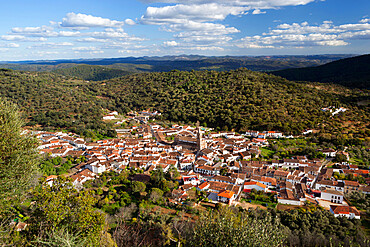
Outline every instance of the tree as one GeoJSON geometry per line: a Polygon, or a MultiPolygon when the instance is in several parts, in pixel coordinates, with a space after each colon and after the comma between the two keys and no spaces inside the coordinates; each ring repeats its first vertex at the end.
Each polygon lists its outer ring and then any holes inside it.
{"type": "Polygon", "coordinates": [[[136,193],[144,192],[146,188],[146,186],[143,182],[135,181],[132,184],[132,190],[135,194],[136,193]]]}
{"type": "Polygon", "coordinates": [[[155,203],[161,200],[163,196],[164,192],[161,190],[157,188],[152,188],[150,195],[150,200],[154,202],[155,203]]]}
{"type": "Polygon", "coordinates": [[[343,154],[341,154],[337,153],[335,157],[335,161],[341,163],[342,162],[346,162],[347,161],[347,157],[343,154]]]}
{"type": "Polygon", "coordinates": [[[221,168],[220,173],[222,176],[226,176],[228,171],[228,169],[224,167],[225,168],[221,168]]]}
{"type": "Polygon", "coordinates": [[[281,246],[286,237],[283,232],[283,228],[279,221],[275,220],[269,215],[260,218],[252,217],[245,212],[241,212],[228,208],[221,207],[218,211],[216,210],[206,213],[201,214],[192,231],[187,237],[186,245],[189,246],[281,246]]]}
{"type": "Polygon", "coordinates": [[[35,207],[32,213],[30,228],[30,231],[36,235],[39,235],[41,239],[46,238],[52,232],[64,229],[72,234],[77,234],[87,239],[92,243],[98,243],[105,225],[105,220],[103,214],[97,211],[93,207],[97,201],[93,196],[91,191],[82,191],[78,192],[67,178],[59,177],[53,181],[52,187],[45,183],[42,183],[33,190],[33,199],[35,202],[35,207]]]}
{"type": "Polygon", "coordinates": [[[4,100],[0,98],[0,211],[5,208],[6,205],[13,205],[20,200],[25,191],[29,189],[33,181],[35,181],[35,176],[37,173],[38,154],[36,150],[37,140],[29,134],[24,134],[22,129],[23,121],[16,105],[4,100]]]}

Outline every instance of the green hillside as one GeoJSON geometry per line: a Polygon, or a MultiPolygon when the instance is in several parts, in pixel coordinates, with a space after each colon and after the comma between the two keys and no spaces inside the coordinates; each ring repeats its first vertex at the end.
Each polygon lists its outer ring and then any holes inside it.
{"type": "Polygon", "coordinates": [[[370,88],[370,55],[364,55],[355,57],[343,59],[337,61],[331,62],[327,64],[315,67],[293,69],[289,69],[277,71],[271,73],[275,75],[281,76],[289,80],[298,81],[323,82],[324,83],[335,83],[350,87],[357,88],[370,88]]]}
{"type": "Polygon", "coordinates": [[[148,73],[136,74],[110,80],[104,86],[99,83],[86,84],[85,87],[96,95],[108,98],[115,104],[115,108],[125,111],[129,109],[145,109],[150,107],[162,112],[164,118],[175,122],[180,121],[186,123],[199,121],[203,124],[221,130],[234,129],[238,131],[243,131],[247,129],[270,130],[274,129],[290,133],[298,133],[307,128],[314,128],[324,121],[330,121],[330,114],[322,112],[320,108],[332,105],[342,105],[350,100],[341,95],[302,84],[298,84],[275,76],[243,69],[225,72],[207,71],[198,71],[184,72],[176,71],[157,73],[148,73]]]}
{"type": "Polygon", "coordinates": [[[41,125],[45,128],[50,127],[68,129],[83,134],[85,130],[91,129],[106,134],[109,127],[101,120],[103,114],[102,108],[106,108],[106,102],[92,96],[80,88],[84,85],[84,81],[64,79],[61,75],[43,72],[23,72],[4,69],[0,69],[0,96],[8,99],[20,106],[23,113],[27,118],[29,126],[41,125]]]}
{"type": "Polygon", "coordinates": [[[120,77],[131,73],[130,71],[126,70],[119,69],[113,68],[109,68],[101,66],[95,65],[78,65],[74,67],[53,70],[52,72],[63,75],[67,76],[80,78],[86,80],[98,81],[105,80],[117,77],[120,77]]]}
{"type": "MultiPolygon", "coordinates": [[[[289,133],[296,134],[307,128],[323,128],[328,132],[336,129],[339,133],[343,132],[339,118],[330,118],[330,113],[323,113],[320,108],[332,105],[348,107],[350,110],[341,115],[341,121],[359,121],[355,126],[362,126],[362,134],[367,133],[363,127],[364,120],[369,118],[368,105],[358,106],[354,104],[359,100],[366,98],[369,93],[342,89],[330,91],[322,86],[316,86],[296,83],[268,74],[241,69],[226,72],[208,71],[178,71],[134,74],[101,82],[88,82],[46,72],[25,72],[2,69],[0,73],[0,96],[7,98],[19,105],[24,113],[28,118],[28,125],[68,129],[87,136],[92,136],[97,134],[108,135],[113,134],[108,130],[112,127],[101,121],[103,109],[116,110],[123,113],[133,110],[152,108],[161,111],[163,119],[175,122],[194,123],[199,120],[202,124],[221,130],[232,130],[243,131],[247,129],[268,130],[279,130],[289,133]]],[[[352,136],[357,133],[352,127],[346,129],[352,131],[352,136]]]]}

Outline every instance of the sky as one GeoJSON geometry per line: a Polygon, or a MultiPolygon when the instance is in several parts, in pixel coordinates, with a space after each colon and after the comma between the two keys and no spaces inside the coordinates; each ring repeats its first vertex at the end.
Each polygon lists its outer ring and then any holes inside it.
{"type": "Polygon", "coordinates": [[[325,54],[370,54],[370,0],[198,0],[62,0],[3,0],[0,10],[0,61],[68,59],[155,56],[191,54],[214,56],[265,55],[302,55],[325,54]]]}

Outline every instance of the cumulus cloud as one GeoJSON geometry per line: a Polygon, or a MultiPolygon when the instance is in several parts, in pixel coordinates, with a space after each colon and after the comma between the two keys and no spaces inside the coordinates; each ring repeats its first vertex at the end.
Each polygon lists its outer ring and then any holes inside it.
{"type": "Polygon", "coordinates": [[[99,48],[98,48],[94,46],[90,46],[88,47],[73,47],[72,50],[76,53],[83,53],[96,54],[100,54],[105,52],[99,48]]]}
{"type": "Polygon", "coordinates": [[[125,24],[130,25],[135,25],[136,23],[134,20],[130,19],[126,19],[125,22],[125,24]]]}
{"type": "Polygon", "coordinates": [[[54,29],[51,27],[43,26],[41,27],[16,27],[12,28],[12,32],[15,33],[37,33],[51,31],[54,29]]]}
{"type": "Polygon", "coordinates": [[[204,51],[222,51],[226,50],[222,47],[212,46],[195,46],[193,47],[188,47],[187,49],[191,50],[204,51]]]}
{"type": "Polygon", "coordinates": [[[74,44],[70,42],[43,42],[45,43],[41,43],[37,44],[27,47],[28,49],[39,48],[43,48],[54,49],[64,47],[73,46],[74,44]]]}
{"type": "Polygon", "coordinates": [[[256,9],[251,13],[254,15],[260,14],[264,14],[267,12],[265,11],[261,11],[260,9],[256,9]]]}
{"type": "Polygon", "coordinates": [[[166,41],[162,44],[166,47],[173,47],[178,45],[179,44],[175,41],[166,41]]]}
{"type": "Polygon", "coordinates": [[[240,32],[236,27],[229,27],[220,23],[213,23],[216,21],[223,21],[228,15],[245,15],[250,8],[243,6],[233,6],[215,3],[193,4],[186,3],[171,6],[157,7],[148,7],[145,14],[141,17],[140,21],[142,24],[153,25],[161,25],[161,30],[174,33],[174,38],[180,40],[182,44],[185,42],[190,44],[193,43],[204,44],[208,42],[208,46],[213,46],[218,45],[223,42],[228,41],[232,39],[229,35],[240,32]]]}
{"type": "Polygon", "coordinates": [[[209,35],[213,33],[215,35],[220,35],[237,33],[240,31],[234,27],[226,27],[225,25],[216,23],[211,23],[205,22],[207,23],[190,21],[189,22],[178,24],[172,24],[168,26],[167,31],[175,32],[178,31],[193,31],[197,32],[201,31],[208,32],[209,35]]]}
{"type": "MultiPolygon", "coordinates": [[[[226,0],[187,0],[188,5],[189,4],[199,4],[216,3],[223,4],[226,2],[230,5],[241,6],[261,7],[268,8],[287,6],[290,6],[305,5],[309,3],[316,1],[314,0],[232,0],[224,1],[226,0]]],[[[149,3],[182,3],[185,1],[179,0],[141,0],[142,2],[149,3]]]]}
{"type": "Polygon", "coordinates": [[[0,43],[0,47],[3,48],[16,48],[20,47],[20,45],[16,43],[0,43]]]}
{"type": "Polygon", "coordinates": [[[63,37],[74,37],[79,36],[82,34],[78,31],[60,31],[59,33],[58,31],[58,36],[63,37]]]}
{"type": "Polygon", "coordinates": [[[56,51],[43,51],[37,50],[39,51],[34,51],[32,52],[34,55],[41,56],[41,57],[53,55],[60,54],[60,52],[56,51]]]}
{"type": "Polygon", "coordinates": [[[47,39],[43,37],[37,38],[27,37],[23,35],[14,35],[11,34],[7,35],[2,35],[1,38],[2,40],[9,41],[29,42],[35,42],[46,41],[47,39]]]}
{"type": "Polygon", "coordinates": [[[121,28],[108,28],[103,31],[99,31],[86,33],[84,34],[93,38],[102,39],[108,39],[112,40],[116,39],[130,41],[142,41],[145,39],[133,36],[132,36],[128,34],[121,28]]]}
{"type": "Polygon", "coordinates": [[[76,40],[79,42],[87,42],[96,43],[94,42],[105,43],[110,41],[107,39],[101,39],[90,37],[85,37],[87,38],[81,38],[76,40]]]}
{"type": "Polygon", "coordinates": [[[319,46],[343,46],[348,45],[350,40],[359,39],[370,39],[370,24],[360,21],[360,23],[338,25],[334,25],[332,21],[325,21],[319,25],[311,25],[307,22],[287,24],[288,23],[281,24],[267,33],[263,33],[262,35],[248,36],[241,39],[236,45],[241,48],[276,48],[293,47],[297,48],[319,46]]]}
{"type": "Polygon", "coordinates": [[[9,32],[9,36],[13,36],[15,37],[19,36],[32,37],[72,37],[81,35],[82,34],[78,31],[63,31],[65,30],[59,31],[55,31],[54,27],[48,26],[44,26],[40,27],[18,27],[12,28],[10,34],[9,32]]]}
{"type": "Polygon", "coordinates": [[[366,23],[370,22],[370,19],[368,18],[363,18],[365,19],[361,19],[360,22],[361,23],[366,23]]]}
{"type": "Polygon", "coordinates": [[[228,15],[236,15],[245,14],[245,11],[249,10],[249,7],[230,6],[211,3],[210,4],[192,5],[187,5],[181,4],[172,6],[158,7],[148,7],[145,14],[142,16],[141,21],[146,24],[155,24],[159,25],[162,24],[177,23],[177,24],[186,22],[190,20],[200,22],[220,20],[224,20],[228,15]]]}
{"type": "Polygon", "coordinates": [[[145,13],[140,19],[140,23],[150,25],[161,25],[161,30],[176,33],[172,36],[182,44],[191,46],[191,43],[201,50],[205,50],[206,44],[214,50],[221,50],[215,47],[228,45],[227,43],[232,42],[233,34],[240,32],[237,28],[227,26],[221,22],[225,20],[228,16],[239,16],[248,14],[249,12],[253,14],[265,14],[267,9],[274,9],[285,6],[290,6],[305,5],[315,0],[230,0],[226,1],[222,0],[190,0],[186,1],[174,0],[142,0],[146,3],[164,3],[169,5],[158,7],[148,7],[145,13]]]}
{"type": "Polygon", "coordinates": [[[54,28],[49,26],[44,26],[40,27],[15,27],[11,29],[11,34],[27,36],[32,37],[53,37],[58,36],[58,33],[54,31],[54,28]]]}
{"type": "Polygon", "coordinates": [[[71,28],[78,27],[119,27],[123,25],[124,23],[120,21],[112,20],[105,18],[95,16],[84,14],[71,12],[67,14],[65,18],[64,17],[60,25],[63,27],[73,27],[71,28]]]}

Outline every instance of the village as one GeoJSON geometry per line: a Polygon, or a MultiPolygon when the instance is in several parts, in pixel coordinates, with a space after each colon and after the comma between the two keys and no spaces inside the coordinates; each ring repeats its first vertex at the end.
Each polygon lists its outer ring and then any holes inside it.
{"type": "MultiPolygon", "coordinates": [[[[230,205],[251,205],[252,201],[248,195],[255,192],[272,195],[272,201],[261,204],[265,206],[278,204],[299,207],[310,203],[322,206],[336,216],[360,219],[360,212],[346,201],[346,194],[355,191],[366,194],[370,194],[370,185],[369,170],[360,169],[349,162],[334,164],[331,159],[339,152],[348,158],[348,153],[329,148],[320,150],[326,157],[321,159],[309,159],[303,155],[283,159],[269,160],[255,160],[261,156],[261,148],[267,147],[271,141],[277,138],[294,138],[277,131],[247,131],[241,134],[231,131],[215,132],[210,128],[195,126],[184,126],[175,124],[165,127],[155,122],[150,120],[161,113],[156,112],[144,111],[138,113],[134,112],[129,113],[123,120],[118,118],[118,112],[111,112],[102,119],[109,121],[118,121],[117,125],[129,120],[138,123],[123,129],[116,129],[118,138],[100,140],[93,142],[89,142],[73,133],[39,131],[35,133],[40,142],[38,149],[40,153],[54,157],[79,157],[84,156],[86,161],[74,166],[66,176],[70,177],[76,187],[81,188],[85,182],[96,178],[106,171],[112,171],[120,174],[125,169],[138,171],[150,177],[151,171],[161,169],[166,172],[175,167],[179,173],[178,181],[180,186],[172,191],[169,201],[174,204],[182,204],[189,201],[191,192],[195,190],[205,194],[205,202],[215,204],[220,203],[230,205]],[[363,176],[366,181],[365,185],[355,181],[335,179],[335,174],[351,174],[355,176],[363,176]]],[[[50,184],[57,176],[48,176],[47,180],[50,184]]]]}

